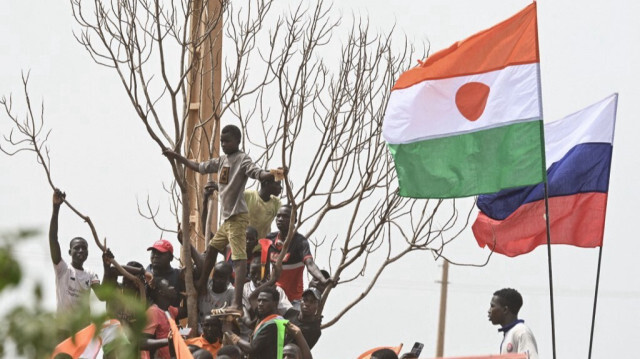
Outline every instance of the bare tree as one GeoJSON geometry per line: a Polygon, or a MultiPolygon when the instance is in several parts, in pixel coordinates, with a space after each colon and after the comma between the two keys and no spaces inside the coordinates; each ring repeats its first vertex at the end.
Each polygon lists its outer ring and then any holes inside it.
{"type": "MultiPolygon", "coordinates": [[[[4,143],[0,145],[0,151],[9,156],[13,156],[23,152],[35,154],[36,160],[44,170],[48,183],[52,190],[57,190],[52,178],[49,151],[47,143],[50,132],[44,125],[44,104],[41,105],[39,114],[34,111],[28,91],[29,74],[23,74],[22,78],[24,94],[26,105],[26,112],[23,117],[14,112],[12,96],[8,98],[3,96],[0,100],[0,104],[3,108],[7,118],[11,121],[12,127],[10,133],[3,136],[4,143]]],[[[66,205],[89,226],[95,243],[103,253],[107,252],[107,244],[106,237],[101,243],[96,229],[90,217],[76,209],[66,198],[62,199],[66,205]]],[[[143,302],[146,298],[145,285],[140,279],[123,269],[113,257],[110,262],[121,274],[136,284],[140,292],[140,297],[143,302]]]]}
{"type": "MultiPolygon", "coordinates": [[[[390,89],[398,75],[427,54],[426,49],[418,53],[405,39],[395,46],[393,31],[383,35],[373,35],[366,20],[354,18],[346,28],[334,17],[332,9],[321,1],[311,5],[300,4],[281,15],[275,14],[273,1],[265,0],[220,4],[221,14],[207,14],[206,1],[116,0],[71,0],[74,16],[81,29],[75,36],[97,63],[112,68],[117,73],[135,111],[151,138],[161,149],[170,148],[177,152],[199,135],[187,130],[189,84],[205,74],[198,71],[204,43],[223,40],[213,34],[214,28],[223,20],[225,51],[223,84],[218,101],[208,94],[201,94],[201,101],[213,101],[214,116],[200,118],[197,128],[222,119],[241,124],[245,136],[244,149],[266,167],[275,162],[291,169],[285,181],[287,198],[293,209],[286,249],[297,230],[304,228],[307,238],[327,238],[316,242],[318,251],[327,254],[326,261],[338,286],[374,271],[361,295],[348,302],[325,326],[332,325],[370,293],[380,275],[388,266],[414,251],[431,251],[438,257],[447,243],[457,237],[468,222],[470,213],[459,214],[454,201],[405,199],[398,196],[394,166],[381,134],[381,127],[390,89]],[[203,30],[197,34],[189,30],[194,22],[203,30]]],[[[181,198],[183,239],[189,237],[189,187],[184,166],[169,160],[181,198]]],[[[190,327],[195,327],[195,291],[191,275],[191,260],[187,246],[183,246],[182,255],[186,271],[190,327]]],[[[332,287],[324,292],[322,307],[330,295],[332,287]]],[[[209,156],[218,156],[210,150],[209,156]]]]}
{"type": "MultiPolygon", "coordinates": [[[[345,283],[353,281],[370,271],[364,291],[345,305],[324,327],[332,326],[346,313],[368,295],[385,269],[412,251],[430,251],[440,257],[445,245],[457,237],[468,224],[471,208],[460,216],[455,201],[406,199],[398,195],[394,165],[382,136],[382,123],[390,90],[400,73],[410,67],[413,60],[425,58],[427,51],[419,52],[405,41],[398,46],[393,44],[393,30],[384,35],[372,35],[367,20],[353,19],[347,30],[333,17],[331,9],[321,1],[306,9],[300,6],[277,20],[264,41],[257,41],[252,48],[243,47],[245,37],[252,36],[237,29],[252,29],[239,17],[231,17],[227,25],[227,36],[238,50],[236,62],[253,65],[227,70],[226,83],[233,83],[239,76],[243,85],[258,77],[258,85],[240,101],[231,101],[230,112],[244,125],[245,137],[266,163],[277,158],[290,169],[290,177],[286,183],[288,202],[294,207],[288,240],[297,230],[305,228],[305,237],[329,236],[328,240],[315,241],[319,251],[330,256],[325,261],[331,269],[334,282],[345,283]],[[259,63],[265,75],[255,75],[259,63]]],[[[331,287],[324,292],[321,309],[329,297],[331,287]]]]}

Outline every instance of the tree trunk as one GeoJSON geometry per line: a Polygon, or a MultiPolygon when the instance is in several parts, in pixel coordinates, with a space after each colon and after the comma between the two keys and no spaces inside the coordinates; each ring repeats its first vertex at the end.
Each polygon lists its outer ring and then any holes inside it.
{"type": "Polygon", "coordinates": [[[187,312],[188,317],[187,321],[190,328],[195,328],[197,331],[191,333],[197,333],[198,320],[197,301],[197,292],[194,284],[193,271],[193,261],[191,257],[190,244],[190,209],[189,198],[187,194],[187,185],[183,183],[180,187],[181,188],[182,202],[182,227],[181,225],[182,237],[185,239],[181,248],[181,257],[183,260],[185,279],[185,285],[187,296],[187,312]]]}

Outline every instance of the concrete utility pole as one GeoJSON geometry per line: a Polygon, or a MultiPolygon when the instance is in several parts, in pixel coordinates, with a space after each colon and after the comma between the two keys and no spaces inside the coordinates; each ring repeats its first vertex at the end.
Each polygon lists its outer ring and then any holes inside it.
{"type": "MultiPolygon", "coordinates": [[[[184,150],[187,158],[201,162],[219,156],[220,118],[219,108],[221,91],[222,39],[222,0],[192,0],[191,40],[203,38],[209,31],[209,34],[196,49],[191,52],[195,59],[196,67],[189,79],[189,87],[188,94],[189,104],[186,131],[187,136],[184,150]],[[212,32],[208,27],[212,22],[217,23],[212,32]]],[[[206,243],[202,229],[201,216],[204,188],[208,180],[215,180],[215,175],[203,175],[187,170],[188,192],[190,204],[190,223],[191,233],[190,238],[200,253],[206,248],[206,243]]],[[[213,209],[212,232],[217,231],[218,203],[216,197],[213,201],[213,209]]]]}
{"type": "Polygon", "coordinates": [[[448,274],[449,262],[445,260],[443,264],[442,272],[441,287],[439,320],[438,329],[437,345],[436,354],[436,358],[441,358],[444,354],[444,344],[446,312],[447,299],[448,279],[448,274]]]}

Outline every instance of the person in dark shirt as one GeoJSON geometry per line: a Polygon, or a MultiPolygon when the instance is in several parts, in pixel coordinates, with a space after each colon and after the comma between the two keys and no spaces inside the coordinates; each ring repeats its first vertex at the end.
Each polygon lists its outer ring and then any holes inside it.
{"type": "Polygon", "coordinates": [[[151,251],[150,262],[152,263],[147,267],[147,271],[153,274],[154,278],[166,279],[171,287],[175,289],[178,294],[169,305],[178,308],[183,297],[181,293],[185,292],[185,283],[184,274],[181,269],[173,268],[170,263],[173,259],[173,247],[169,241],[164,239],[162,239],[157,241],[150,247],[146,250],[151,251]]]}
{"type": "Polygon", "coordinates": [[[251,341],[249,342],[230,332],[225,333],[231,338],[232,342],[236,345],[252,359],[277,359],[278,344],[283,345],[283,343],[278,343],[278,320],[282,321],[283,319],[277,312],[277,304],[279,301],[279,294],[274,287],[267,287],[258,293],[257,306],[257,312],[259,321],[255,328],[251,337],[251,341]]]}
{"type": "Polygon", "coordinates": [[[309,288],[303,292],[303,293],[300,311],[290,310],[285,317],[301,329],[303,335],[309,347],[313,348],[321,336],[321,326],[322,316],[318,314],[318,306],[321,299],[321,293],[315,288],[309,288]]]}

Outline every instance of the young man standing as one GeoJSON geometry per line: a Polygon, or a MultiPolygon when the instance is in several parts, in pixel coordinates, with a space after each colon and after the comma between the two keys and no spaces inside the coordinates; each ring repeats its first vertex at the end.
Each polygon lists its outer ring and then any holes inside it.
{"type": "Polygon", "coordinates": [[[242,310],[242,289],[246,278],[247,266],[247,255],[245,231],[249,224],[249,218],[247,206],[243,194],[248,178],[253,178],[261,181],[275,178],[273,174],[260,168],[252,161],[250,157],[239,149],[242,136],[240,129],[232,125],[227,125],[221,131],[220,142],[224,155],[201,163],[190,160],[166,148],[162,153],[170,159],[176,160],[192,170],[203,174],[218,173],[218,185],[221,207],[221,224],[216,233],[209,243],[204,263],[204,269],[197,283],[197,288],[205,288],[208,281],[209,274],[214,266],[218,253],[223,253],[227,244],[231,246],[236,288],[235,299],[231,309],[242,310]]]}
{"type": "Polygon", "coordinates": [[[51,258],[55,269],[57,306],[58,314],[65,313],[70,313],[78,309],[83,305],[88,305],[89,295],[90,289],[93,289],[98,299],[103,300],[99,293],[100,280],[96,274],[83,268],[83,265],[88,256],[88,244],[86,240],[80,237],[73,238],[70,242],[70,248],[68,253],[71,257],[71,264],[69,265],[62,259],[60,245],[58,239],[58,219],[60,207],[66,196],[59,189],[55,189],[53,196],[53,211],[50,223],[49,236],[49,241],[51,258]]]}
{"type": "MultiPolygon", "coordinates": [[[[324,286],[332,284],[331,279],[325,278],[315,263],[313,259],[307,239],[296,231],[283,260],[283,265],[282,272],[276,284],[284,290],[288,298],[295,309],[299,311],[303,290],[303,273],[305,266],[310,274],[324,286]]],[[[276,225],[279,231],[268,234],[266,238],[271,240],[272,244],[269,249],[269,258],[272,263],[276,262],[288,233],[292,210],[290,205],[283,205],[278,211],[276,215],[276,225]]]]}
{"type": "Polygon", "coordinates": [[[538,357],[536,341],[530,329],[524,324],[524,320],[518,319],[518,313],[523,303],[522,296],[515,289],[505,288],[495,292],[491,300],[488,316],[491,323],[502,327],[498,330],[504,333],[504,337],[500,347],[500,354],[519,353],[527,353],[530,359],[537,359],[538,357]]]}

